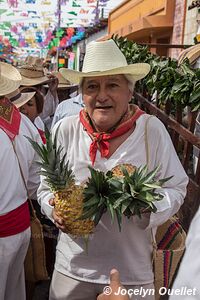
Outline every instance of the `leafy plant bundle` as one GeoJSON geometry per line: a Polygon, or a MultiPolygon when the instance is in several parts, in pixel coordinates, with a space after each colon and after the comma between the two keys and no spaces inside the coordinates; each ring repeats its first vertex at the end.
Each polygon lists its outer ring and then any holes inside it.
{"type": "Polygon", "coordinates": [[[200,108],[200,69],[195,69],[191,66],[188,58],[185,58],[179,65],[178,60],[167,57],[161,57],[155,54],[153,54],[149,51],[147,46],[140,45],[123,37],[119,37],[118,35],[112,35],[113,39],[127,59],[128,64],[135,63],[149,63],[151,67],[151,70],[145,78],[137,82],[136,87],[136,91],[141,92],[147,92],[151,96],[157,91],[158,98],[157,104],[163,106],[169,100],[174,107],[175,110],[177,106],[184,108],[188,105],[193,112],[200,108]]]}

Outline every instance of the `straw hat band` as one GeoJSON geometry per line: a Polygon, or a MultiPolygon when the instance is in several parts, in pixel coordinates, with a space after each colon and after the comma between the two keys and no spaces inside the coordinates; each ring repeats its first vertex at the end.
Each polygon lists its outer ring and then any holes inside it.
{"type": "Polygon", "coordinates": [[[19,67],[19,71],[22,76],[22,80],[21,85],[26,86],[32,86],[40,84],[42,84],[48,81],[49,79],[45,74],[43,68],[43,59],[36,57],[28,56],[23,64],[19,67]]]}
{"type": "Polygon", "coordinates": [[[22,96],[21,92],[16,95],[12,97],[10,97],[10,99],[12,102],[18,99],[22,96]]]}
{"type": "Polygon", "coordinates": [[[20,72],[22,76],[26,77],[37,78],[43,77],[44,75],[43,69],[41,70],[35,68],[30,66],[31,67],[25,67],[25,66],[22,68],[20,68],[20,72]]]}
{"type": "Polygon", "coordinates": [[[8,99],[10,99],[13,104],[15,104],[16,107],[19,108],[25,104],[34,97],[34,96],[36,92],[31,92],[23,93],[23,92],[21,93],[19,89],[19,88],[17,89],[13,92],[9,94],[6,95],[8,99]]]}

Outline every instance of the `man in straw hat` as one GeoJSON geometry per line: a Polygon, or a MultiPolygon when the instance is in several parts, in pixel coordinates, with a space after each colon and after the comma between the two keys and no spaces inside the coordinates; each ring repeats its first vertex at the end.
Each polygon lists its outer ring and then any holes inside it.
{"type": "Polygon", "coordinates": [[[57,93],[58,83],[58,78],[52,74],[46,75],[44,72],[43,64],[43,60],[38,57],[28,56],[25,61],[18,69],[22,77],[21,85],[26,87],[30,87],[32,86],[36,87],[39,91],[43,93],[44,97],[44,104],[42,113],[39,115],[48,128],[50,128],[54,113],[59,102],[57,93]]]}
{"type": "MultiPolygon", "coordinates": [[[[23,264],[28,247],[30,238],[30,218],[27,200],[27,189],[31,197],[35,193],[39,183],[39,178],[37,174],[38,168],[33,163],[37,158],[35,153],[25,136],[29,137],[37,142],[40,142],[39,134],[28,118],[20,113],[17,108],[5,95],[12,93],[17,90],[21,83],[21,75],[14,67],[6,63],[0,62],[0,142],[1,146],[0,157],[0,172],[1,176],[0,187],[0,268],[1,272],[0,279],[0,299],[12,300],[17,299],[26,300],[25,291],[24,268],[23,264]],[[24,181],[22,177],[23,172],[24,181]]],[[[13,100],[17,101],[20,97],[20,94],[16,94],[13,100]]],[[[28,94],[23,97],[24,98],[33,96],[28,94]]]]}
{"type": "MultiPolygon", "coordinates": [[[[62,218],[57,215],[54,206],[54,198],[47,184],[43,178],[38,191],[38,197],[43,211],[49,218],[53,218],[56,225],[60,230],[56,255],[56,261],[50,289],[50,300],[56,299],[77,300],[95,300],[98,294],[102,293],[103,289],[109,282],[109,274],[112,267],[116,268],[120,273],[122,283],[125,287],[134,291],[142,288],[146,291],[153,289],[154,276],[152,268],[152,251],[151,230],[164,222],[177,212],[184,199],[188,178],[176,154],[169,136],[163,124],[155,117],[151,117],[134,104],[129,104],[132,98],[135,82],[146,76],[150,70],[150,66],[145,63],[128,64],[125,57],[112,39],[105,41],[88,43],[84,59],[82,72],[65,69],[60,69],[61,74],[72,82],[80,85],[85,107],[78,115],[65,118],[54,126],[53,135],[57,132],[57,147],[61,146],[68,162],[75,175],[76,184],[80,184],[87,181],[90,174],[88,166],[92,166],[96,169],[105,172],[121,164],[128,164],[136,167],[143,166],[148,163],[149,172],[160,164],[159,178],[168,177],[174,175],[167,183],[167,187],[160,189],[164,199],[154,203],[157,209],[157,213],[141,212],[141,219],[137,215],[128,219],[124,217],[121,232],[119,232],[116,219],[111,225],[109,213],[104,213],[88,243],[88,253],[85,252],[84,239],[79,238],[75,239],[69,234],[62,218]],[[145,125],[147,129],[147,133],[145,136],[145,125]]],[[[154,295],[146,293],[146,296],[138,294],[137,299],[154,299],[154,295]]],[[[131,299],[136,299],[132,292],[131,299]]]]}

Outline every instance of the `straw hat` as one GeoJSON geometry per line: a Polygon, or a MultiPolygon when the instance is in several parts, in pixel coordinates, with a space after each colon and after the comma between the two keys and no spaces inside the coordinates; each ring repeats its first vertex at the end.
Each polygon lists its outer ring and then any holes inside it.
{"type": "Polygon", "coordinates": [[[19,108],[25,104],[34,96],[36,92],[21,93],[19,89],[19,88],[13,92],[6,95],[7,98],[10,99],[17,108],[19,108]]]}
{"type": "MultiPolygon", "coordinates": [[[[71,87],[72,85],[69,80],[66,79],[61,75],[62,74],[56,71],[54,71],[50,73],[55,76],[58,80],[59,84],[58,82],[58,88],[63,89],[61,88],[71,87]]],[[[46,87],[48,87],[48,85],[43,85],[46,87]]]]}
{"type": "Polygon", "coordinates": [[[200,44],[196,44],[196,45],[190,47],[182,51],[179,55],[178,59],[178,63],[179,65],[183,62],[185,58],[188,58],[189,62],[191,65],[195,64],[198,59],[199,59],[200,55],[200,44]]]}
{"type": "Polygon", "coordinates": [[[84,59],[82,72],[71,70],[66,68],[62,68],[58,71],[67,79],[70,78],[70,81],[74,83],[79,84],[82,78],[86,77],[101,76],[119,74],[127,74],[131,75],[134,81],[140,80],[148,74],[150,70],[150,65],[146,63],[137,63],[128,65],[125,57],[116,44],[113,39],[97,42],[92,42],[86,46],[86,53],[84,59]]]}
{"type": "Polygon", "coordinates": [[[56,72],[52,72],[52,76],[53,75],[57,77],[59,82],[58,87],[59,88],[61,88],[70,87],[71,85],[70,81],[65,78],[60,74],[62,73],[56,72]]]}
{"type": "Polygon", "coordinates": [[[0,96],[3,96],[14,91],[15,90],[20,86],[21,82],[21,76],[17,69],[8,63],[0,62],[0,96]]]}
{"type": "Polygon", "coordinates": [[[34,86],[36,85],[45,83],[49,81],[49,78],[46,76],[45,75],[43,67],[43,61],[42,59],[38,57],[28,56],[26,59],[24,64],[18,68],[19,71],[22,77],[22,80],[21,85],[26,86],[34,86]]]}

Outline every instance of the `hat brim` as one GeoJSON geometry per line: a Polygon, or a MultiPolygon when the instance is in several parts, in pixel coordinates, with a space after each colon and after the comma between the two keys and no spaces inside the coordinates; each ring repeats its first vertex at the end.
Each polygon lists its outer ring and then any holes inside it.
{"type": "Polygon", "coordinates": [[[13,92],[18,89],[21,84],[21,81],[16,81],[6,78],[8,77],[1,76],[0,85],[0,96],[3,96],[13,92]]]}
{"type": "Polygon", "coordinates": [[[50,80],[49,78],[45,76],[36,78],[30,78],[23,76],[22,77],[21,85],[26,86],[33,86],[46,83],[50,80]]]}
{"type": "Polygon", "coordinates": [[[19,108],[25,104],[30,100],[31,100],[33,96],[34,96],[36,92],[32,92],[24,93],[22,91],[20,98],[19,98],[16,100],[12,102],[17,108],[19,108]]]}
{"type": "Polygon", "coordinates": [[[1,62],[0,63],[1,74],[0,87],[0,96],[3,96],[13,92],[17,89],[18,89],[21,83],[21,76],[17,69],[7,63],[1,62]]]}
{"type": "Polygon", "coordinates": [[[124,74],[132,76],[133,80],[137,81],[143,78],[149,73],[150,69],[150,65],[146,63],[134,63],[136,64],[132,64],[125,66],[116,68],[108,70],[95,72],[81,72],[65,68],[60,68],[59,71],[61,74],[65,79],[69,79],[70,77],[70,82],[77,84],[79,84],[82,79],[86,77],[93,77],[111,75],[124,74]]]}
{"type": "MultiPolygon", "coordinates": [[[[58,86],[59,89],[70,88],[75,85],[72,84],[70,86],[69,84],[65,84],[59,83],[58,86]]],[[[45,84],[44,86],[45,88],[49,88],[48,84],[45,84]]]]}

